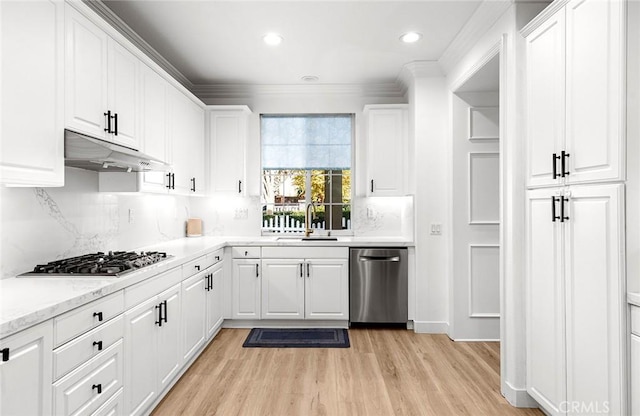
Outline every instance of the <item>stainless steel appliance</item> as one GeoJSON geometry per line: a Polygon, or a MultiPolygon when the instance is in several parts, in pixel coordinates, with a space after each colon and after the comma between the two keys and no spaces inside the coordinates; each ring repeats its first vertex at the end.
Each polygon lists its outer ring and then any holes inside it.
{"type": "Polygon", "coordinates": [[[385,323],[406,324],[408,319],[408,281],[407,248],[350,248],[350,323],[385,323]]]}
{"type": "Polygon", "coordinates": [[[143,252],[109,251],[108,253],[100,252],[54,261],[44,264],[35,266],[33,271],[21,274],[17,277],[48,277],[63,276],[67,277],[71,276],[84,277],[90,276],[103,277],[120,277],[125,274],[162,261],[170,257],[166,253],[154,251],[143,252]]]}

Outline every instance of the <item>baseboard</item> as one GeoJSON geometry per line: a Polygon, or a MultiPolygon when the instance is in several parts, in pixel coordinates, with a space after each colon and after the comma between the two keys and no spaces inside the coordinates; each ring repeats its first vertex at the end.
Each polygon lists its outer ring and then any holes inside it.
{"type": "Polygon", "coordinates": [[[539,404],[527,393],[526,389],[521,389],[513,387],[507,380],[503,384],[502,394],[512,406],[520,408],[540,408],[539,404]]]}
{"type": "Polygon", "coordinates": [[[439,334],[449,334],[449,323],[442,321],[418,321],[414,320],[414,332],[418,333],[439,334]]]}
{"type": "Polygon", "coordinates": [[[224,328],[244,329],[259,328],[349,328],[349,322],[341,320],[258,320],[237,320],[225,320],[222,326],[224,328]]]}
{"type": "Polygon", "coordinates": [[[467,339],[461,338],[459,339],[455,338],[457,339],[452,339],[456,342],[500,342],[500,339],[467,339]]]}

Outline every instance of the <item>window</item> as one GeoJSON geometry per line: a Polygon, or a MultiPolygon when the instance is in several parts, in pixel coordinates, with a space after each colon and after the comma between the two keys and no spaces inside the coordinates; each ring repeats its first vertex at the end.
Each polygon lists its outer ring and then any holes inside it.
{"type": "Polygon", "coordinates": [[[315,213],[311,228],[323,230],[351,230],[351,171],[352,115],[261,115],[262,157],[262,195],[263,215],[262,232],[267,233],[300,233],[305,231],[305,210],[311,203],[310,210],[315,213]]]}

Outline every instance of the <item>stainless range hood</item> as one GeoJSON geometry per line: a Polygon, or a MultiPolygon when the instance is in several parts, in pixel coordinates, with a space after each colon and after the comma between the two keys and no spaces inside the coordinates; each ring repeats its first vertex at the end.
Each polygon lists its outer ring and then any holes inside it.
{"type": "Polygon", "coordinates": [[[169,171],[172,167],[164,162],[151,157],[133,149],[65,129],[65,165],[67,166],[100,172],[135,172],[158,171],[169,171]]]}

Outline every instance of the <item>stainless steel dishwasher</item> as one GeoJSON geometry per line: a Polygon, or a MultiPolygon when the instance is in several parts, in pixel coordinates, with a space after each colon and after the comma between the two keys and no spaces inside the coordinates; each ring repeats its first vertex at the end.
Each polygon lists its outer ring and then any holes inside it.
{"type": "Polygon", "coordinates": [[[385,323],[406,324],[408,319],[408,283],[407,248],[350,248],[350,323],[385,323]]]}

